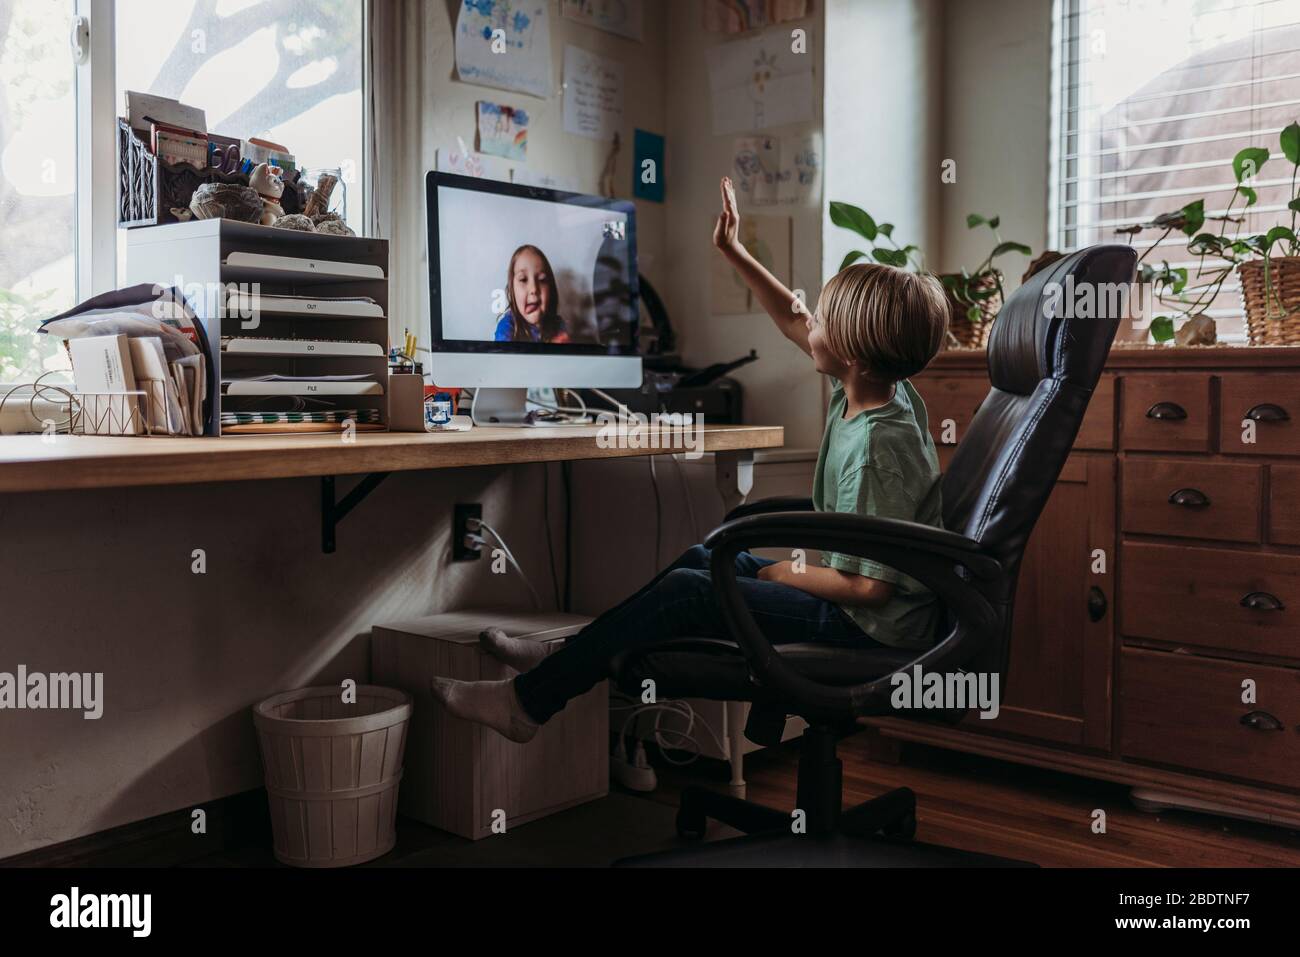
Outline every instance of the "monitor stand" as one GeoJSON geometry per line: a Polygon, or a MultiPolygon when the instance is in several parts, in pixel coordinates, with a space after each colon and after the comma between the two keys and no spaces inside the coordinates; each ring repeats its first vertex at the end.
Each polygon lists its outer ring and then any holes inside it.
{"type": "Polygon", "coordinates": [[[514,427],[562,427],[593,424],[590,416],[572,418],[558,421],[541,418],[547,411],[539,408],[530,413],[527,407],[527,390],[522,388],[496,388],[480,387],[475,390],[471,406],[471,416],[475,426],[514,427]]]}

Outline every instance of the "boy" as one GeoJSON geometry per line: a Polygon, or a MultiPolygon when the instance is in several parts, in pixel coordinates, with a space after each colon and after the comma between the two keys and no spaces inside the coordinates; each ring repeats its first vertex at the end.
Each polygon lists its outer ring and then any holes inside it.
{"type": "MultiPolygon", "coordinates": [[[[784,335],[810,356],[817,371],[835,380],[815,472],[812,502],[818,510],[854,513],[941,525],[938,460],[921,397],[906,379],[926,367],[947,334],[948,303],[940,282],[891,267],[863,264],[847,267],[825,284],[815,316],[737,241],[739,218],[732,183],[722,179],[722,208],[713,233],[714,244],[737,270],[784,335]]],[[[488,725],[515,742],[528,741],[547,719],[608,675],[609,659],[629,649],[676,637],[728,637],[709,576],[709,551],[697,545],[634,595],[595,620],[555,652],[490,628],[479,639],[489,653],[521,672],[514,680],[470,682],[433,678],[432,693],[452,714],[488,725]]],[[[840,554],[822,554],[822,567],[802,567],[741,553],[735,561],[742,594],[758,626],[773,643],[821,641],[925,649],[937,638],[939,609],[933,594],[916,581],[876,562],[840,554]]]]}

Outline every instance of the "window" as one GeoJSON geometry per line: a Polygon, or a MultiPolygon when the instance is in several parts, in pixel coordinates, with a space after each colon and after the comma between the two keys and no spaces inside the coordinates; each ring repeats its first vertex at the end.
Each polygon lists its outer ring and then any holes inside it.
{"type": "MultiPolygon", "coordinates": [[[[1052,235],[1057,248],[1066,251],[1097,243],[1126,241],[1115,229],[1147,221],[1204,196],[1206,217],[1224,214],[1235,184],[1231,159],[1245,146],[1266,146],[1278,157],[1278,132],[1300,115],[1300,5],[1291,0],[1057,0],[1052,235]]],[[[1289,220],[1290,178],[1269,178],[1266,168],[1254,184],[1260,196],[1239,228],[1254,232],[1289,220]]],[[[1206,310],[1217,321],[1221,341],[1244,340],[1242,311],[1235,277],[1230,277],[1206,310]]],[[[1151,257],[1194,272],[1198,261],[1186,251],[1187,238],[1175,229],[1151,257]]],[[[1148,230],[1134,236],[1134,245],[1144,252],[1158,239],[1160,231],[1148,230]]]]}
{"type": "Polygon", "coordinates": [[[341,181],[331,204],[359,234],[363,231],[365,2],[351,0],[0,0],[0,277],[0,383],[23,382],[68,365],[57,341],[35,333],[42,320],[110,287],[120,272],[126,244],[118,239],[114,216],[115,114],[120,112],[127,89],[173,97],[204,109],[209,131],[240,138],[261,137],[287,146],[314,185],[316,171],[337,171],[341,181]],[[90,16],[92,63],[75,67],[68,44],[73,14],[90,16]],[[94,156],[95,171],[78,167],[78,156],[94,156]],[[89,269],[91,249],[96,250],[94,270],[89,269]],[[116,87],[115,104],[106,102],[116,87]]]}
{"type": "Polygon", "coordinates": [[[76,293],[76,74],[68,50],[68,23],[73,10],[71,0],[0,0],[0,277],[0,382],[29,381],[44,372],[67,367],[57,342],[35,332],[41,320],[73,306],[76,293]]]}
{"type": "Polygon", "coordinates": [[[363,156],[363,2],[351,0],[118,0],[116,10],[116,81],[119,103],[126,89],[170,97],[205,110],[208,131],[239,138],[260,137],[286,146],[309,175],[325,168],[341,172],[341,183],[332,204],[359,234],[362,230],[362,200],[359,175],[363,156]]]}

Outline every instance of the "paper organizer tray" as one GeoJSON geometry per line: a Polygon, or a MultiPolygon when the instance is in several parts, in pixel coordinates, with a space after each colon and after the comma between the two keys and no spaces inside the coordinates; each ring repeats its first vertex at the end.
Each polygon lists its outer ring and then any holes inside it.
{"type": "MultiPolygon", "coordinates": [[[[75,435],[114,435],[164,437],[184,436],[182,432],[169,432],[164,425],[168,420],[165,379],[137,379],[137,389],[133,391],[115,392],[71,392],[69,432],[75,435]]],[[[201,436],[203,423],[199,423],[197,431],[191,434],[201,436]]]]}

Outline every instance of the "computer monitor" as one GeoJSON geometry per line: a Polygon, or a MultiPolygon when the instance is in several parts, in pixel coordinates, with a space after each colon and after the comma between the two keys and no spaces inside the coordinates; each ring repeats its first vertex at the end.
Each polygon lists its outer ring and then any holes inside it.
{"type": "Polygon", "coordinates": [[[430,372],[435,384],[475,389],[473,411],[476,424],[537,424],[537,414],[529,415],[524,399],[528,387],[636,388],[642,381],[641,359],[637,353],[638,297],[635,212],[631,202],[429,171],[426,178],[430,297],[430,372]]]}

